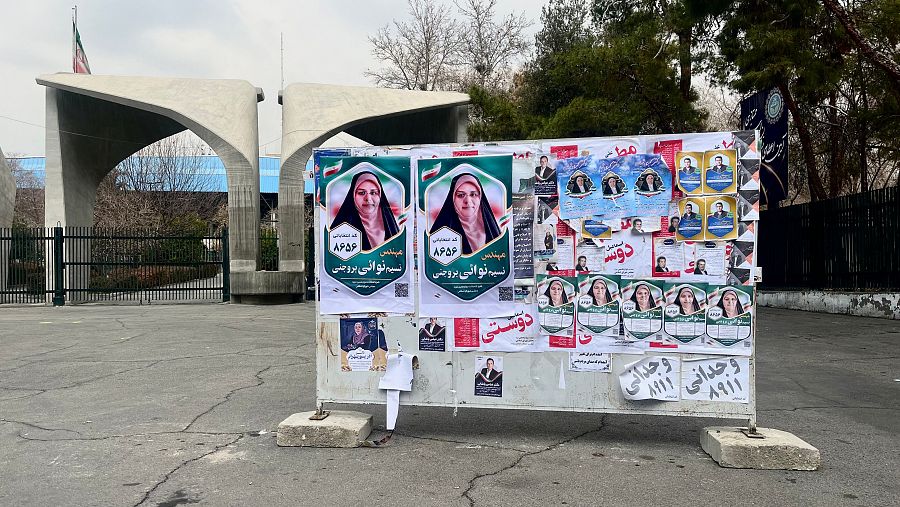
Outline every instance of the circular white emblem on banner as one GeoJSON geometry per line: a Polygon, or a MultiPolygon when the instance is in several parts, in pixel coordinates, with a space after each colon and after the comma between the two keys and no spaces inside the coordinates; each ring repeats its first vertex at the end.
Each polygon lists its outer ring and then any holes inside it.
{"type": "Polygon", "coordinates": [[[784,101],[781,92],[777,89],[772,89],[767,96],[765,106],[765,113],[768,123],[775,123],[780,119],[784,108],[784,101]]]}
{"type": "Polygon", "coordinates": [[[361,252],[361,232],[348,224],[344,223],[329,232],[329,250],[336,256],[345,261],[361,252]]]}
{"type": "Polygon", "coordinates": [[[448,265],[462,255],[462,241],[461,237],[458,233],[447,227],[443,227],[430,236],[429,256],[438,262],[444,265],[448,265]]]}

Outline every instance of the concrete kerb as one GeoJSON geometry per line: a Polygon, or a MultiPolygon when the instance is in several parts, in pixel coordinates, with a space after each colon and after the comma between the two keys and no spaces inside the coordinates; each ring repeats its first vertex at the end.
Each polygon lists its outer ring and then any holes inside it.
{"type": "Polygon", "coordinates": [[[331,410],[325,418],[316,420],[309,418],[317,413],[313,411],[303,412],[293,414],[279,424],[277,434],[276,442],[278,446],[287,447],[306,447],[351,448],[361,446],[372,431],[372,415],[354,411],[347,411],[331,410]]]}
{"type": "Polygon", "coordinates": [[[810,471],[819,469],[821,459],[819,450],[791,433],[771,428],[757,428],[757,433],[763,438],[752,438],[743,432],[742,428],[714,426],[705,428],[701,434],[701,448],[722,467],[731,468],[774,470],[793,470],[810,471]]]}

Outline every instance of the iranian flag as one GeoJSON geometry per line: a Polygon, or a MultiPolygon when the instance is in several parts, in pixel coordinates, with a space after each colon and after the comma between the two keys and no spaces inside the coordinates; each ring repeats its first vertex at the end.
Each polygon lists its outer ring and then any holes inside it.
{"type": "Polygon", "coordinates": [[[76,24],[73,21],[73,72],[83,74],[91,74],[91,72],[87,56],[86,56],[76,24]]]}

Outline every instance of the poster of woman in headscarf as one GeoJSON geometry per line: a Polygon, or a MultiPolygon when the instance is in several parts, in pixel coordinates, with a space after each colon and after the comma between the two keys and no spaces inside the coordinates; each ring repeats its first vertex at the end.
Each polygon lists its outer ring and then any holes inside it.
{"type": "Polygon", "coordinates": [[[679,342],[687,344],[693,341],[705,333],[706,283],[687,283],[667,282],[664,286],[666,301],[666,305],[664,313],[664,328],[666,334],[679,342]]]}
{"type": "Polygon", "coordinates": [[[662,328],[663,320],[662,306],[664,302],[663,293],[663,282],[655,280],[637,279],[632,280],[622,279],[622,317],[626,334],[633,339],[641,340],[660,332],[662,328]]]}
{"type": "Polygon", "coordinates": [[[710,345],[723,347],[723,351],[729,349],[736,349],[739,354],[750,354],[753,318],[753,299],[752,288],[739,286],[725,285],[719,286],[709,285],[709,305],[706,311],[706,333],[711,340],[710,345]]]}
{"type": "Polygon", "coordinates": [[[386,366],[387,343],[383,331],[379,329],[377,318],[346,318],[340,320],[341,362],[341,371],[383,371],[386,366]]]}
{"type": "Polygon", "coordinates": [[[420,268],[419,299],[420,315],[440,317],[493,317],[510,315],[514,304],[512,219],[512,195],[509,190],[512,176],[512,156],[489,156],[421,159],[417,161],[418,188],[420,268]]]}
{"type": "Polygon", "coordinates": [[[404,157],[321,157],[322,201],[319,229],[322,245],[320,308],[322,314],[358,313],[365,312],[410,313],[414,311],[412,295],[409,290],[411,282],[412,260],[407,253],[412,251],[412,234],[408,229],[412,200],[412,185],[409,159],[404,157]]]}
{"type": "Polygon", "coordinates": [[[672,195],[672,173],[661,157],[657,155],[631,155],[623,158],[628,170],[626,181],[633,181],[634,198],[633,211],[627,216],[637,216],[648,215],[659,216],[667,214],[669,205],[672,195]]]}
{"type": "Polygon", "coordinates": [[[594,273],[577,275],[579,292],[577,311],[577,320],[580,331],[587,334],[618,334],[620,315],[620,295],[619,291],[620,277],[613,275],[602,275],[594,273]]]}
{"type": "Polygon", "coordinates": [[[537,294],[538,312],[541,334],[551,336],[551,348],[555,340],[552,337],[559,337],[558,342],[569,344],[574,348],[574,327],[576,288],[576,278],[571,276],[552,276],[538,274],[536,278],[537,284],[537,294]]]}

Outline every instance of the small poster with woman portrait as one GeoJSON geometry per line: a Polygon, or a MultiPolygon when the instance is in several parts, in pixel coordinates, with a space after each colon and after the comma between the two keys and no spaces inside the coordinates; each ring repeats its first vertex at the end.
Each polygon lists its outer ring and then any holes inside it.
{"type": "Polygon", "coordinates": [[[704,152],[703,173],[703,185],[702,189],[704,194],[714,194],[733,193],[737,191],[736,170],[737,156],[735,150],[710,150],[704,152]]]}
{"type": "Polygon", "coordinates": [[[588,156],[562,159],[557,162],[557,169],[559,200],[559,217],[565,220],[576,218],[589,217],[601,209],[602,198],[598,180],[594,181],[598,175],[595,167],[598,162],[594,157],[588,156]]]}
{"type": "Polygon", "coordinates": [[[382,371],[386,368],[387,352],[387,346],[384,332],[379,328],[377,318],[346,318],[340,319],[341,371],[382,371]]]}
{"type": "Polygon", "coordinates": [[[593,273],[581,273],[577,275],[578,284],[577,319],[579,333],[603,335],[618,335],[620,318],[620,306],[621,300],[619,288],[621,280],[619,276],[593,273]]]}
{"type": "Polygon", "coordinates": [[[721,353],[733,353],[741,355],[749,355],[752,347],[751,343],[753,322],[753,295],[751,287],[728,285],[710,285],[708,295],[708,307],[706,311],[706,333],[709,339],[708,345],[721,348],[721,353]]]}
{"type": "Polygon", "coordinates": [[[659,280],[637,279],[622,279],[621,284],[622,306],[622,317],[625,331],[627,336],[634,340],[643,340],[661,332],[663,323],[663,313],[662,308],[665,301],[663,294],[663,281],[659,280]]]}
{"type": "Polygon", "coordinates": [[[319,230],[322,248],[322,261],[320,265],[320,310],[322,314],[377,312],[404,314],[414,312],[411,283],[413,242],[411,209],[413,193],[409,158],[403,157],[320,157],[322,194],[319,230]]]}
{"type": "Polygon", "coordinates": [[[540,334],[550,336],[550,348],[575,348],[574,327],[576,288],[577,279],[573,276],[556,276],[536,274],[538,314],[540,327],[540,334]]]}
{"type": "Polygon", "coordinates": [[[736,200],[734,196],[720,195],[722,196],[709,196],[705,198],[706,209],[707,213],[705,223],[705,239],[711,241],[729,240],[736,239],[738,234],[737,227],[738,222],[736,218],[736,200]]]}
{"type": "Polygon", "coordinates": [[[702,182],[703,152],[692,152],[680,151],[675,154],[675,159],[677,164],[676,179],[678,188],[686,195],[699,195],[703,193],[702,182]]]}
{"type": "Polygon", "coordinates": [[[539,163],[534,169],[534,194],[538,196],[552,196],[557,195],[557,175],[555,167],[557,157],[553,154],[538,154],[539,163]]]}
{"type": "Polygon", "coordinates": [[[664,286],[666,301],[666,306],[664,312],[664,329],[666,334],[681,343],[688,344],[705,334],[706,287],[705,283],[688,283],[666,282],[664,286]]]}
{"type": "Polygon", "coordinates": [[[503,356],[475,356],[475,365],[474,396],[502,397],[503,373],[503,356]]]}
{"type": "Polygon", "coordinates": [[[421,250],[419,256],[419,313],[427,317],[494,317],[511,315],[514,303],[512,196],[510,189],[512,174],[512,155],[421,159],[415,160],[418,180],[418,246],[421,250]]]}
{"type": "Polygon", "coordinates": [[[671,172],[659,155],[633,155],[626,158],[636,176],[634,188],[635,200],[635,215],[662,215],[667,213],[669,200],[671,200],[672,180],[671,172]]]}
{"type": "Polygon", "coordinates": [[[704,236],[705,200],[701,197],[688,197],[678,201],[679,218],[678,225],[676,232],[676,239],[679,241],[696,240],[702,240],[704,236]]]}

